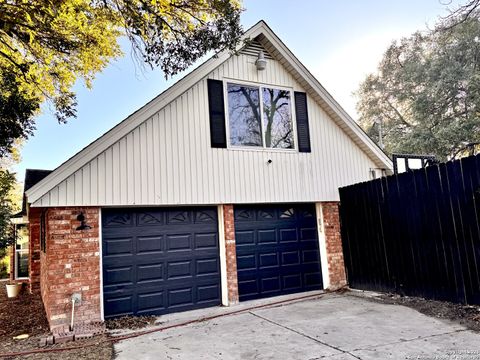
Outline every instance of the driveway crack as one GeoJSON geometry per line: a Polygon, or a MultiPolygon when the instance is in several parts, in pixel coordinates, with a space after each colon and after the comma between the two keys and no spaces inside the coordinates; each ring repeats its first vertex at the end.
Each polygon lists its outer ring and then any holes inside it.
{"type": "Polygon", "coordinates": [[[404,339],[387,343],[371,345],[361,348],[357,348],[351,351],[360,351],[364,350],[367,351],[383,347],[411,342],[427,339],[439,336],[447,335],[452,334],[469,331],[468,329],[459,329],[453,331],[435,334],[423,336],[421,336],[414,338],[404,339]]]}
{"type": "Polygon", "coordinates": [[[269,319],[259,315],[250,311],[249,312],[250,314],[265,321],[282,328],[295,333],[306,338],[335,350],[345,354],[347,354],[351,356],[356,359],[362,360],[361,358],[356,355],[355,355],[350,352],[329,344],[322,341],[318,339],[303,333],[299,331],[289,327],[281,324],[269,319]]]}

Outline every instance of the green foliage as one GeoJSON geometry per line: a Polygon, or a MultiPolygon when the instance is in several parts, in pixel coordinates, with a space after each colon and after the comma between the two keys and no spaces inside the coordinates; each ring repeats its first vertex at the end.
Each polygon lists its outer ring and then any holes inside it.
{"type": "Polygon", "coordinates": [[[429,154],[433,154],[442,160],[465,154],[465,149],[475,147],[480,141],[480,27],[479,12],[473,12],[468,18],[448,17],[436,30],[425,33],[418,32],[409,37],[392,43],[385,53],[376,73],[367,76],[357,93],[359,100],[357,107],[360,115],[360,122],[369,134],[377,133],[375,120],[382,120],[384,137],[387,152],[429,154]]]}
{"type": "Polygon", "coordinates": [[[91,86],[95,75],[106,67],[111,60],[121,55],[118,38],[125,35],[132,43],[135,53],[151,66],[160,66],[166,76],[171,76],[186,68],[209,51],[224,48],[233,49],[241,36],[240,16],[241,8],[237,0],[178,0],[64,0],[60,1],[44,0],[0,0],[0,157],[9,152],[15,139],[25,139],[32,135],[35,128],[34,119],[44,101],[48,101],[53,105],[58,122],[63,122],[76,115],[76,98],[71,89],[78,79],[83,79],[87,87],[91,86]]]}
{"type": "Polygon", "coordinates": [[[14,243],[15,239],[14,231],[10,219],[15,209],[14,204],[12,200],[11,193],[15,185],[15,178],[14,174],[4,169],[0,169],[0,249],[5,249],[14,243]]]}

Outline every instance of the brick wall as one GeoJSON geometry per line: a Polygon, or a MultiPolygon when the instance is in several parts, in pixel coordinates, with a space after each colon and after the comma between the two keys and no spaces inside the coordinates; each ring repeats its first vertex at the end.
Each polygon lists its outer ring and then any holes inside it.
{"type": "Polygon", "coordinates": [[[75,322],[79,323],[84,322],[97,321],[101,320],[100,307],[100,270],[99,237],[99,208],[84,207],[82,208],[49,208],[46,212],[46,252],[41,252],[41,293],[50,327],[54,328],[69,323],[71,311],[71,297],[73,293],[82,293],[82,303],[76,307],[75,316],[75,322]],[[92,229],[79,231],[75,229],[81,224],[77,218],[81,211],[85,214],[86,222],[92,229]]]}
{"type": "Polygon", "coordinates": [[[40,291],[40,220],[43,209],[39,208],[29,208],[28,214],[29,222],[29,262],[30,292],[36,292],[40,291]]]}
{"type": "Polygon", "coordinates": [[[346,285],[347,283],[344,262],[343,252],[340,229],[340,224],[338,202],[323,202],[322,207],[325,237],[327,258],[330,284],[329,289],[334,290],[346,285]]]}
{"type": "Polygon", "coordinates": [[[233,205],[223,205],[225,239],[226,261],[227,282],[228,290],[228,297],[229,305],[237,304],[239,300],[238,293],[237,265],[236,260],[235,228],[234,223],[234,214],[233,205]]]}

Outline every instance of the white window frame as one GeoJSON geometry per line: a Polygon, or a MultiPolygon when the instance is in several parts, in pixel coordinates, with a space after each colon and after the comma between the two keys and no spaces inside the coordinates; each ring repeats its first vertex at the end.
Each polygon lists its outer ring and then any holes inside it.
{"type": "Polygon", "coordinates": [[[224,89],[224,107],[226,127],[227,148],[232,150],[255,151],[262,151],[285,152],[294,153],[298,152],[298,141],[296,123],[296,118],[294,102],[294,89],[290,87],[281,86],[270,84],[232,79],[228,78],[224,78],[223,85],[224,89]],[[233,145],[230,142],[230,126],[228,96],[228,84],[231,84],[258,88],[259,92],[260,122],[260,128],[262,135],[262,146],[255,146],[233,145]],[[265,142],[265,138],[263,112],[263,88],[271,88],[281,90],[285,90],[290,92],[290,106],[292,126],[294,141],[294,147],[289,149],[287,148],[280,148],[266,147],[265,142]]]}
{"type": "Polygon", "coordinates": [[[28,277],[18,277],[18,268],[19,264],[18,257],[18,253],[29,253],[29,247],[25,248],[17,249],[15,244],[14,266],[14,271],[15,279],[18,280],[25,280],[30,278],[28,277]]]}

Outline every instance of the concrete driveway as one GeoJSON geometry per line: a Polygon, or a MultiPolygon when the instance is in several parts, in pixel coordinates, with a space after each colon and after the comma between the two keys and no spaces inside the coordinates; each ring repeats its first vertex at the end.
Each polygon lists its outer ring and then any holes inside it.
{"type": "MultiPolygon", "coordinates": [[[[231,308],[218,308],[164,316],[158,319],[164,322],[162,326],[184,322],[200,317],[225,314],[232,311],[244,310],[246,312],[223,316],[199,323],[191,324],[122,341],[114,345],[118,359],[324,359],[442,359],[470,360],[480,358],[480,335],[466,329],[460,325],[432,318],[404,306],[380,304],[348,293],[346,295],[326,294],[316,298],[256,309],[248,309],[267,301],[246,302],[231,308]]],[[[273,298],[269,302],[277,302],[280,298],[273,298]]]]}

